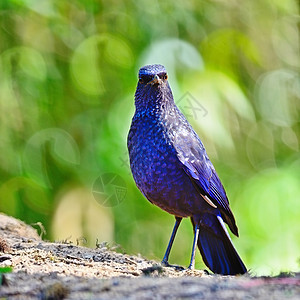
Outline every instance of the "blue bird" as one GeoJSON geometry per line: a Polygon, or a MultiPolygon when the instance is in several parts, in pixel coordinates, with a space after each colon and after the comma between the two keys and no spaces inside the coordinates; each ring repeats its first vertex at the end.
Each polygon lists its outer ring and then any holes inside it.
{"type": "Polygon", "coordinates": [[[212,272],[225,275],[245,274],[247,270],[232,243],[224,222],[228,224],[231,231],[238,237],[238,231],[233,214],[230,209],[226,193],[213,165],[209,159],[201,140],[175,104],[171,89],[168,83],[168,77],[165,67],[161,65],[146,65],[139,70],[139,79],[135,95],[135,113],[133,117],[127,143],[129,153],[131,170],[135,181],[138,188],[149,201],[174,216],[176,221],[162,264],[169,267],[168,259],[174,239],[182,218],[190,216],[194,231],[194,238],[189,269],[194,269],[196,247],[198,246],[204,262],[212,272]]]}

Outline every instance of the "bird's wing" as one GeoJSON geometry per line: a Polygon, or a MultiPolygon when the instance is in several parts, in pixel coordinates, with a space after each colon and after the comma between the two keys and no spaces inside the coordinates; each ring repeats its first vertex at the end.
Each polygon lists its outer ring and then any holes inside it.
{"type": "Polygon", "coordinates": [[[233,216],[229,207],[229,203],[223,186],[212,164],[207,155],[204,147],[200,139],[190,126],[190,128],[186,128],[176,133],[174,137],[174,146],[178,157],[183,166],[184,170],[198,188],[203,197],[211,206],[220,208],[229,216],[233,216]]]}

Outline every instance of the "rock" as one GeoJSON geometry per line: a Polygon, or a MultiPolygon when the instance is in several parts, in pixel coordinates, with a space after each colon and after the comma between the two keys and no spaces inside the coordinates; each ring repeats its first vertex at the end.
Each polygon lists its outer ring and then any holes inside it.
{"type": "Polygon", "coordinates": [[[27,238],[37,240],[41,240],[37,232],[37,230],[26,224],[22,221],[8,216],[4,214],[0,213],[0,226],[1,236],[5,238],[5,237],[9,237],[11,238],[12,236],[19,237],[27,238]]]}

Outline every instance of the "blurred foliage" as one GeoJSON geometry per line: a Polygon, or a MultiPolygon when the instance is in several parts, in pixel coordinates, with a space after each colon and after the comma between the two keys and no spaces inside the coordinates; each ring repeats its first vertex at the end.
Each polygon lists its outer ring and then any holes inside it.
{"type": "MultiPolygon", "coordinates": [[[[282,271],[299,270],[298,260],[300,256],[300,167],[299,144],[300,131],[299,32],[299,3],[295,0],[237,1],[233,0],[187,1],[125,1],[7,0],[0,3],[0,210],[30,223],[42,222],[46,228],[48,239],[78,241],[85,237],[89,246],[95,246],[96,239],[118,243],[127,253],[140,253],[146,257],[162,258],[173,226],[173,218],[147,202],[136,188],[129,170],[126,139],[134,109],[134,95],[139,67],[148,63],[160,63],[166,65],[176,101],[201,137],[227,191],[240,231],[240,239],[233,238],[237,249],[254,274],[272,274],[282,271]]],[[[185,221],[180,229],[171,254],[171,261],[187,265],[189,260],[192,240],[192,231],[189,221],[185,221]]],[[[198,254],[197,268],[204,267],[198,254]]]]}

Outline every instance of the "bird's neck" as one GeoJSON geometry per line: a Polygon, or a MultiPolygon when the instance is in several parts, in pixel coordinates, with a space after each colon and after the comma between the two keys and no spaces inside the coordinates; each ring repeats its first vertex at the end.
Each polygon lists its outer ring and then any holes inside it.
{"type": "Polygon", "coordinates": [[[137,89],[135,96],[136,113],[151,117],[159,118],[163,116],[167,113],[174,110],[176,106],[175,105],[172,93],[169,87],[164,88],[137,89]]]}

